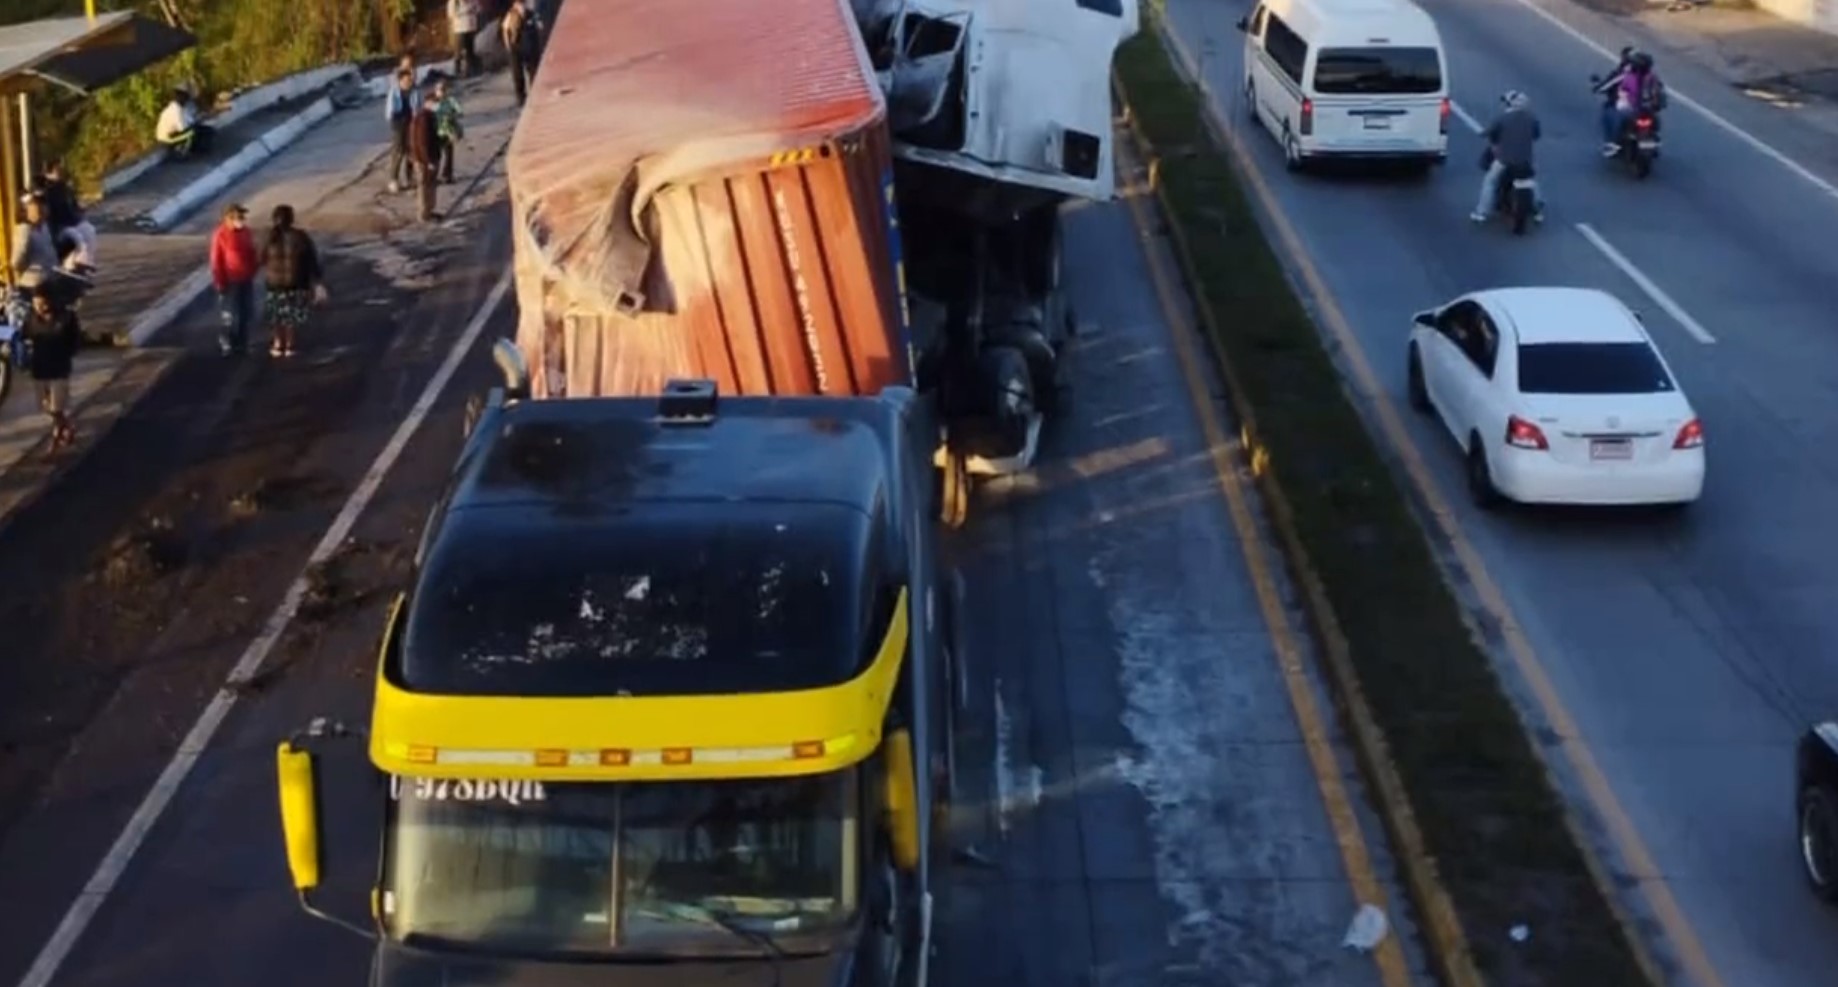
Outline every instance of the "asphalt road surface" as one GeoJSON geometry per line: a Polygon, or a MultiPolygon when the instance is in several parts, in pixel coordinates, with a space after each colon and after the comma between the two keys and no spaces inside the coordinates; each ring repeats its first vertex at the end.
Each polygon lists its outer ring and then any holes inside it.
{"type": "MultiPolygon", "coordinates": [[[[1791,805],[1792,742],[1809,720],[1838,712],[1837,470],[1829,450],[1838,433],[1838,336],[1831,331],[1838,258],[1829,248],[1838,218],[1833,149],[1794,129],[1790,113],[1751,102],[1689,65],[1661,62],[1671,86],[1811,170],[1809,179],[1677,99],[1667,115],[1665,152],[1649,182],[1636,183],[1620,164],[1602,161],[1589,73],[1607,70],[1603,58],[1517,0],[1423,0],[1445,39],[1455,102],[1482,123],[1504,89],[1526,91],[1546,130],[1537,164],[1550,205],[1548,223],[1517,240],[1499,225],[1470,226],[1482,143],[1467,126],[1454,125],[1449,166],[1426,182],[1377,175],[1286,175],[1275,141],[1248,121],[1242,101],[1242,40],[1233,25],[1248,3],[1170,0],[1172,23],[1191,66],[1200,63],[1220,116],[1234,130],[1303,256],[1296,270],[1327,293],[1318,310],[1356,385],[1375,381],[1383,400],[1369,405],[1374,421],[1397,415],[1424,480],[1453,512],[1452,561],[1474,550],[1480,564],[1457,566],[1538,731],[1620,873],[1631,880],[1630,903],[1662,933],[1662,954],[1679,982],[1759,987],[1828,985],[1838,964],[1838,915],[1815,902],[1798,874],[1791,805]],[[1411,314],[1469,290],[1510,285],[1576,285],[1610,290],[1642,313],[1708,428],[1710,468],[1705,498],[1681,519],[1602,511],[1513,511],[1486,517],[1467,502],[1457,449],[1438,425],[1403,410],[1405,344],[1411,314]],[[1603,241],[1640,275],[1629,275],[1603,253],[1603,241]]],[[[1611,48],[1622,39],[1566,4],[1552,7],[1611,48]]]]}
{"type": "MultiPolygon", "coordinates": [[[[1211,383],[1190,395],[1184,366],[1129,209],[1117,203],[1069,213],[1067,271],[1085,320],[1068,419],[1049,436],[1045,464],[1034,479],[984,491],[969,529],[949,545],[966,574],[975,626],[970,656],[975,710],[960,744],[967,796],[959,835],[984,863],[958,866],[939,918],[938,982],[963,986],[1263,984],[1397,987],[1421,979],[1411,926],[1344,753],[1319,720],[1330,705],[1305,670],[1283,670],[1277,654],[1297,637],[1280,579],[1256,586],[1243,541],[1262,537],[1254,511],[1232,510],[1208,448],[1211,383]],[[1362,900],[1387,908],[1393,936],[1375,955],[1342,949],[1341,939],[1362,900]]],[[[250,642],[505,269],[507,221],[501,208],[462,222],[427,285],[348,301],[339,359],[313,364],[326,389],[286,384],[280,368],[239,369],[197,352],[57,490],[0,535],[0,569],[30,587],[38,552],[53,562],[34,589],[60,619],[7,644],[7,660],[54,669],[85,632],[104,635],[63,672],[30,678],[33,702],[62,716],[60,728],[15,751],[13,810],[0,824],[0,984],[319,987],[363,982],[369,944],[299,912],[290,895],[277,828],[272,759],[275,741],[318,714],[363,723],[384,605],[402,579],[424,516],[459,448],[462,401],[493,382],[482,344],[514,330],[514,303],[487,312],[475,346],[340,547],[315,573],[303,611],[237,703],[68,950],[45,946],[224,674],[250,642]],[[187,551],[144,579],[82,590],[112,533],[177,510],[187,551]],[[58,534],[94,528],[93,543],[61,548],[58,534]],[[48,955],[56,975],[22,980],[48,955]]],[[[355,742],[324,765],[329,908],[360,917],[375,858],[378,795],[355,742]]]]}

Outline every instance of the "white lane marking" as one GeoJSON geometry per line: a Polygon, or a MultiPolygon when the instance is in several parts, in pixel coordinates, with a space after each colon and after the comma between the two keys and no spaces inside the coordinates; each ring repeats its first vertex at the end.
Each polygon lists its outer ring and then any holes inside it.
{"type": "Polygon", "coordinates": [[[1479,135],[1485,130],[1484,126],[1458,103],[1451,98],[1450,104],[1453,114],[1473,133],[1479,135]]]}
{"type": "MultiPolygon", "coordinates": [[[[1674,88],[1668,87],[1668,94],[1671,99],[1694,110],[1711,123],[1806,181],[1828,196],[1838,200],[1838,186],[1820,177],[1809,169],[1702,104],[1674,88]]],[[[1613,63],[1619,57],[1533,0],[1512,0],[1518,5],[1535,14],[1583,46],[1602,57],[1606,62],[1613,63]]]]}
{"type": "Polygon", "coordinates": [[[1676,302],[1603,237],[1589,223],[1577,223],[1574,228],[1642,290],[1656,304],[1676,321],[1689,333],[1701,342],[1707,344],[1716,343],[1715,337],[1693,318],[1676,302]]]}
{"type": "Polygon", "coordinates": [[[999,830],[1005,837],[1009,829],[1008,811],[1013,799],[1014,781],[1010,758],[1012,729],[1012,723],[1002,699],[1001,681],[998,677],[994,684],[994,708],[995,730],[994,757],[994,776],[996,788],[997,820],[999,830]]]}
{"type": "MultiPolygon", "coordinates": [[[[255,639],[248,645],[218,692],[187,734],[179,747],[19,983],[19,987],[47,987],[117,884],[149,834],[238,700],[236,688],[254,678],[296,615],[309,586],[304,568],[255,639]]],[[[362,479],[311,554],[305,569],[328,559],[343,542],[376,493],[380,485],[503,300],[512,282],[512,271],[506,270],[424,389],[422,394],[362,479]]]]}

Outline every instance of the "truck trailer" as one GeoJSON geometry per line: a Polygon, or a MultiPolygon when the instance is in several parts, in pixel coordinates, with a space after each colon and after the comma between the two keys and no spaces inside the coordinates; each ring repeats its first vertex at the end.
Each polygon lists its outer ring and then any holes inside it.
{"type": "Polygon", "coordinates": [[[572,0],[562,8],[508,155],[520,320],[515,341],[534,371],[534,398],[653,394],[672,377],[707,377],[732,395],[870,396],[886,386],[914,386],[938,415],[941,516],[955,526],[967,518],[971,476],[1026,470],[1036,454],[1042,425],[1060,393],[1065,346],[1078,325],[1059,283],[1059,206],[1068,198],[1107,198],[1113,192],[1108,78],[1115,47],[1137,30],[1134,0],[997,0],[888,5],[857,0],[701,0],[572,0]]]}
{"type": "Polygon", "coordinates": [[[277,763],[287,859],[303,906],[376,938],[371,985],[776,983],[820,987],[923,987],[939,876],[948,864],[939,823],[952,790],[951,733],[962,695],[955,627],[961,591],[939,561],[928,512],[930,436],[911,389],[891,386],[872,398],[726,397],[712,381],[665,381],[658,396],[532,402],[525,380],[492,391],[424,533],[409,588],[394,602],[381,641],[367,747],[383,812],[370,922],[341,919],[313,896],[322,883],[319,817],[322,810],[317,768],[340,732],[320,725],[279,744],[277,763]]]}

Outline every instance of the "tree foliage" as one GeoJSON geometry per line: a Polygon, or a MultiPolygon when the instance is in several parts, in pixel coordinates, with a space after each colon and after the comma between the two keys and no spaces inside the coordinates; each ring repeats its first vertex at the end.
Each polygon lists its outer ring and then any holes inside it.
{"type": "MultiPolygon", "coordinates": [[[[111,167],[146,151],[152,144],[152,127],[171,90],[180,84],[190,87],[207,107],[221,94],[317,66],[385,54],[407,48],[411,27],[424,11],[441,9],[440,0],[98,0],[103,10],[134,9],[190,31],[200,40],[197,47],[83,100],[57,91],[35,96],[38,137],[43,155],[63,157],[80,181],[90,185],[111,167]]],[[[83,0],[0,0],[0,25],[83,13],[83,0]]]]}

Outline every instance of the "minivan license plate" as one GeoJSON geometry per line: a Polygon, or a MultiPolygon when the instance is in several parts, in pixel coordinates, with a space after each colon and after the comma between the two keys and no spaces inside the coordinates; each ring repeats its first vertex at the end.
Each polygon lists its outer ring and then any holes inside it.
{"type": "Polygon", "coordinates": [[[1592,460],[1631,460],[1633,451],[1631,441],[1626,439],[1596,439],[1591,441],[1590,453],[1592,460]]]}
{"type": "Polygon", "coordinates": [[[1364,128],[1368,130],[1387,130],[1391,129],[1391,119],[1387,116],[1368,115],[1364,117],[1364,128]]]}

